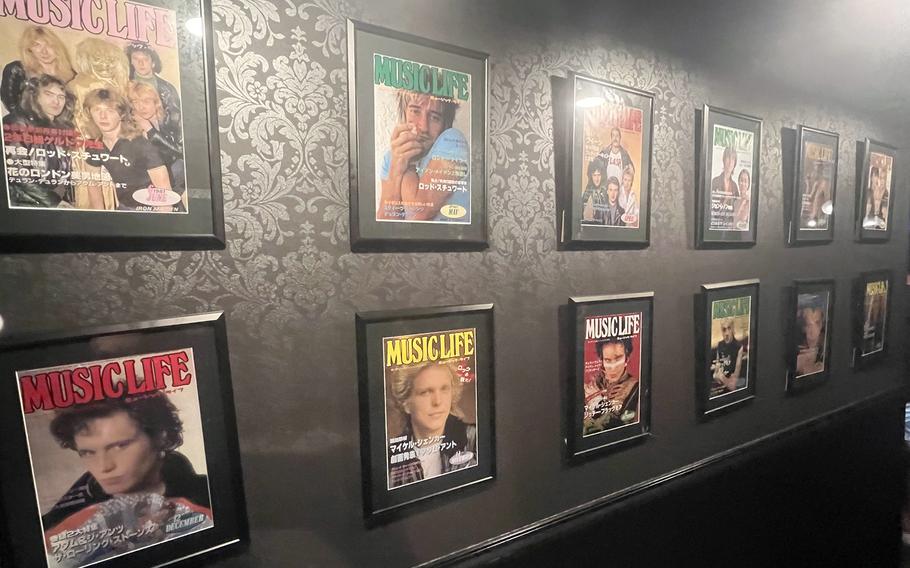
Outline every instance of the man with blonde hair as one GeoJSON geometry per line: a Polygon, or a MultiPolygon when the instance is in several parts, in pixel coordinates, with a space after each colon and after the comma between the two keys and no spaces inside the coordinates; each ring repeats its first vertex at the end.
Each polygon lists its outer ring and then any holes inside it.
{"type": "Polygon", "coordinates": [[[458,104],[452,100],[400,89],[397,94],[398,110],[398,122],[392,130],[389,141],[390,148],[385,154],[380,165],[381,190],[377,202],[377,220],[418,221],[449,221],[458,220],[441,214],[440,209],[447,204],[458,205],[466,212],[470,208],[469,173],[469,145],[463,133],[453,126],[458,104]]]}
{"type": "Polygon", "coordinates": [[[405,419],[403,430],[399,435],[389,440],[388,455],[389,463],[388,480],[389,488],[398,487],[477,465],[476,448],[476,425],[464,422],[460,417],[461,413],[457,406],[463,391],[463,386],[460,378],[447,363],[432,362],[415,369],[398,371],[392,378],[389,390],[395,406],[405,419]]]}

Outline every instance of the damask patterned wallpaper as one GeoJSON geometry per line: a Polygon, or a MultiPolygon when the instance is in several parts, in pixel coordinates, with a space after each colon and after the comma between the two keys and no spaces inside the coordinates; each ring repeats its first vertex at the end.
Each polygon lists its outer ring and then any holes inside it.
{"type": "MultiPolygon", "coordinates": [[[[482,1],[438,3],[259,0],[214,0],[216,74],[228,248],[220,252],[0,256],[0,311],[8,333],[156,318],[213,310],[227,312],[239,430],[253,542],[249,554],[222,562],[227,566],[411,565],[446,554],[893,386],[901,372],[896,359],[873,373],[854,377],[848,367],[848,290],[855,272],[888,266],[898,273],[905,269],[907,195],[897,192],[897,228],[890,244],[862,246],[852,243],[855,141],[869,136],[900,144],[902,131],[853,111],[710,73],[712,69],[605,34],[576,36],[564,21],[514,23],[503,19],[503,11],[482,1]],[[490,249],[484,252],[431,254],[351,254],[349,241],[345,17],[351,17],[491,53],[489,217],[490,249]],[[357,391],[353,318],[354,311],[493,301],[496,306],[498,480],[427,505],[382,526],[367,529],[361,517],[357,391]],[[655,92],[652,245],[643,251],[556,252],[551,77],[572,70],[655,92]],[[561,464],[559,309],[569,296],[645,290],[656,291],[653,438],[644,445],[573,469],[561,464]],[[738,251],[693,251],[695,109],[705,102],[764,117],[757,247],[738,251]],[[694,423],[692,297],[701,283],[756,277],[762,279],[758,400],[748,408],[709,424],[694,423]],[[835,244],[787,250],[782,207],[781,129],[803,123],[841,133],[835,244]],[[782,287],[795,277],[832,276],[838,279],[835,373],[830,385],[799,399],[785,397],[780,322],[782,287]]],[[[905,169],[898,167],[898,188],[907,188],[905,169]]],[[[898,293],[893,309],[902,314],[904,300],[898,293]]],[[[895,317],[895,337],[905,325],[895,317]]]]}

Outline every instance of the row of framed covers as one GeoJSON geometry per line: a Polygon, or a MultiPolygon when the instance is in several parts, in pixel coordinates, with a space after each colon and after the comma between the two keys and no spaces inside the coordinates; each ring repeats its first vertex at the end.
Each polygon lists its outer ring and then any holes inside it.
{"type": "MultiPolygon", "coordinates": [[[[487,149],[487,55],[365,24],[348,21],[352,249],[357,250],[476,249],[486,247],[485,202],[487,149]]],[[[641,248],[649,245],[652,175],[654,94],[571,72],[564,78],[552,76],[558,240],[561,248],[641,248]]],[[[762,119],[706,105],[697,115],[696,246],[703,248],[750,246],[756,243],[762,127],[762,119]]],[[[788,242],[792,245],[833,241],[838,170],[839,135],[801,125],[782,136],[794,159],[785,161],[788,198],[788,242]]],[[[857,241],[882,242],[890,238],[896,148],[866,138],[858,153],[855,217],[857,241]]]]}
{"type": "MultiPolygon", "coordinates": [[[[210,2],[189,5],[167,0],[143,9],[125,38],[114,10],[92,22],[100,29],[88,29],[78,17],[51,23],[19,2],[0,12],[0,33],[16,40],[0,50],[4,158],[0,162],[4,194],[0,202],[0,252],[202,249],[224,247],[224,226],[214,84],[210,2]]],[[[488,114],[488,55],[356,22],[348,22],[351,242],[353,251],[470,250],[487,247],[488,114]]],[[[553,77],[554,125],[558,241],[562,248],[638,248],[650,244],[654,94],[569,72],[567,78],[553,77]]],[[[705,105],[700,113],[697,133],[696,246],[747,246],[755,243],[760,186],[762,119],[705,105]]],[[[783,133],[785,177],[789,201],[788,240],[792,245],[833,240],[839,145],[838,134],[803,126],[783,133]]],[[[896,149],[867,138],[858,150],[855,203],[856,239],[883,242],[891,236],[896,149]]]]}
{"type": "MultiPolygon", "coordinates": [[[[13,566],[82,567],[98,563],[113,566],[155,565],[245,543],[248,537],[224,317],[217,313],[175,319],[0,340],[0,378],[17,395],[0,397],[0,479],[0,560],[13,566]]],[[[495,477],[493,308],[492,304],[360,313],[356,315],[365,516],[373,519],[411,503],[495,477]]],[[[651,431],[653,292],[569,299],[571,322],[567,334],[574,346],[568,376],[566,449],[570,461],[587,458],[645,440],[651,431]]],[[[699,416],[706,419],[742,406],[756,394],[758,349],[759,281],[750,280],[701,286],[696,323],[697,353],[696,388],[699,416]]],[[[792,286],[787,330],[787,391],[797,392],[824,382],[832,374],[831,351],[836,286],[834,280],[799,280],[792,286]]],[[[861,274],[854,283],[852,365],[866,365],[885,355],[892,278],[888,270],[861,274]]]]}

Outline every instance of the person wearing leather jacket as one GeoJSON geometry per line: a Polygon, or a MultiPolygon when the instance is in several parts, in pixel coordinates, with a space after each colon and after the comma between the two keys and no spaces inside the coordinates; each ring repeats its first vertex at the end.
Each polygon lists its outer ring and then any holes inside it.
{"type": "Polygon", "coordinates": [[[146,137],[155,147],[167,167],[171,180],[172,189],[180,193],[185,186],[183,145],[181,125],[165,121],[165,110],[157,91],[149,84],[137,81],[130,81],[128,92],[133,118],[146,137]]]}
{"type": "Polygon", "coordinates": [[[38,162],[38,166],[21,169],[29,172],[36,170],[47,174],[39,176],[21,174],[8,177],[9,183],[10,201],[13,207],[44,208],[73,205],[73,192],[71,186],[59,182],[68,180],[71,169],[71,162],[66,149],[52,141],[60,136],[39,135],[36,130],[43,128],[62,134],[73,129],[75,98],[66,88],[62,80],[46,73],[26,80],[18,103],[15,110],[2,119],[6,138],[18,131],[27,139],[42,138],[48,142],[17,142],[13,145],[28,148],[31,162],[38,162]]]}

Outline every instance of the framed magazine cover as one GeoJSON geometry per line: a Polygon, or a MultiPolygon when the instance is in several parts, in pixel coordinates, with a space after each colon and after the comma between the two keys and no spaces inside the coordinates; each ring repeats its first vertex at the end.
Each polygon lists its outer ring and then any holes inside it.
{"type": "Polygon", "coordinates": [[[697,295],[696,308],[697,366],[696,379],[697,406],[700,417],[707,418],[738,407],[754,398],[757,374],[757,341],[759,306],[759,281],[754,279],[702,285],[701,294],[697,295]]]}
{"type": "Polygon", "coordinates": [[[560,168],[558,227],[560,246],[565,249],[606,248],[643,248],[648,246],[650,231],[651,162],[653,129],[653,94],[570,72],[565,80],[555,83],[561,86],[555,109],[558,161],[560,168]]]}
{"type": "Polygon", "coordinates": [[[397,508],[494,478],[496,469],[495,458],[493,348],[493,308],[490,304],[360,313],[356,317],[360,395],[361,449],[365,518],[374,520],[397,508]]]}
{"type": "Polygon", "coordinates": [[[834,233],[836,185],[837,181],[839,136],[835,133],[801,125],[797,127],[795,162],[796,166],[794,175],[791,181],[791,203],[788,233],[789,245],[832,242],[834,233]]]}
{"type": "Polygon", "coordinates": [[[834,328],[835,285],[834,279],[813,279],[811,280],[795,280],[789,291],[788,314],[785,323],[787,342],[787,392],[800,392],[823,383],[831,376],[831,357],[832,335],[834,328]]]}
{"type": "Polygon", "coordinates": [[[347,25],[349,87],[351,243],[354,252],[372,251],[479,250],[487,247],[486,205],[487,163],[488,54],[350,20],[347,25]]]}
{"type": "Polygon", "coordinates": [[[705,104],[701,113],[701,126],[699,133],[697,165],[696,234],[696,248],[742,247],[755,245],[759,191],[760,156],[762,131],[762,119],[705,104]]]}
{"type": "Polygon", "coordinates": [[[855,368],[862,368],[877,362],[886,356],[889,341],[888,332],[890,320],[890,308],[893,277],[890,270],[879,270],[861,273],[854,281],[852,315],[853,349],[852,363],[855,368]]]}
{"type": "Polygon", "coordinates": [[[11,39],[0,46],[2,137],[4,157],[0,162],[0,253],[33,252],[223,249],[225,242],[217,120],[210,1],[145,0],[124,5],[113,0],[96,0],[90,21],[77,10],[51,8],[49,13],[33,13],[29,4],[16,1],[0,12],[0,35],[11,39]]]}
{"type": "Polygon", "coordinates": [[[892,146],[867,138],[862,142],[857,144],[857,179],[859,184],[856,194],[856,240],[860,242],[884,242],[890,239],[892,223],[892,209],[891,205],[894,201],[896,148],[892,146]]]}
{"type": "Polygon", "coordinates": [[[238,446],[224,316],[219,312],[186,317],[0,339],[0,427],[5,434],[0,439],[0,478],[0,540],[4,566],[57,568],[158,566],[206,554],[234,551],[249,541],[238,446]]]}
{"type": "Polygon", "coordinates": [[[570,458],[575,459],[626,446],[650,436],[650,418],[653,292],[569,298],[573,356],[570,360],[570,400],[568,411],[569,434],[567,440],[570,458]]]}

